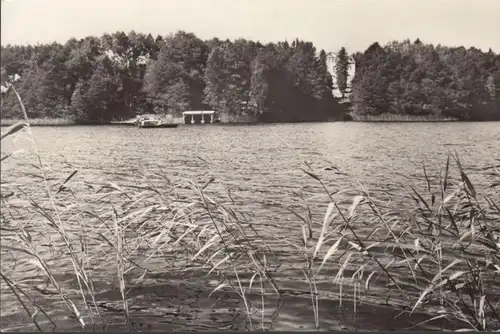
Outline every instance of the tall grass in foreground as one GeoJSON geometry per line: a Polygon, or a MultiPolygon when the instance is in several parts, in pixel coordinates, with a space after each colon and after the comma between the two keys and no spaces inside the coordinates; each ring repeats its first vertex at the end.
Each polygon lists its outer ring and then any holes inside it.
{"type": "MultiPolygon", "coordinates": [[[[342,286],[346,277],[346,269],[351,268],[350,280],[355,308],[357,300],[362,301],[361,290],[367,295],[371,286],[378,280],[383,280],[390,295],[395,295],[402,307],[412,313],[419,309],[424,309],[431,315],[427,321],[448,320],[447,324],[460,325],[469,330],[487,331],[500,328],[500,206],[498,192],[494,189],[490,195],[478,194],[456,156],[459,177],[452,181],[450,167],[450,156],[445,167],[435,182],[424,172],[427,192],[422,193],[409,186],[407,190],[408,197],[391,208],[377,200],[366,190],[362,189],[347,209],[342,209],[316,174],[306,171],[311,177],[322,184],[331,201],[326,212],[318,241],[309,240],[304,227],[303,240],[308,267],[307,276],[311,284],[314,312],[318,314],[317,292],[315,285],[316,278],[328,260],[341,264],[333,281],[342,286]],[[373,227],[362,234],[355,231],[360,224],[373,227]],[[319,250],[324,247],[328,250],[322,259],[317,259],[319,250]],[[364,207],[363,213],[357,214],[364,207]]],[[[500,186],[500,165],[485,169],[492,178],[491,190],[500,186]]]]}
{"type": "MultiPolygon", "coordinates": [[[[4,260],[9,253],[13,261],[3,260],[1,277],[39,331],[43,326],[37,318],[38,313],[46,317],[43,323],[50,323],[55,329],[58,323],[50,315],[53,309],[46,312],[39,302],[40,298],[60,299],[73,318],[77,319],[82,328],[92,325],[107,328],[99,307],[94,276],[100,272],[107,276],[110,267],[114,266],[122,302],[124,325],[130,329],[131,324],[127,293],[127,274],[139,271],[144,272],[138,279],[138,283],[150,272],[156,272],[159,268],[148,266],[148,261],[158,254],[175,253],[185,254],[189,266],[206,268],[209,274],[215,271],[220,279],[220,284],[214,288],[214,292],[227,286],[237,292],[244,304],[250,328],[253,329],[251,315],[256,309],[246,301],[246,291],[252,287],[243,287],[238,275],[248,272],[263,285],[265,280],[278,293],[278,289],[269,272],[269,266],[272,262],[272,253],[252,226],[238,217],[236,213],[221,206],[204,194],[203,188],[186,179],[174,184],[163,173],[158,176],[168,185],[160,191],[145,175],[141,185],[119,186],[112,183],[96,188],[87,184],[93,191],[86,199],[74,192],[70,184],[78,171],[73,171],[62,183],[50,184],[33,139],[38,165],[45,189],[41,192],[29,194],[20,189],[8,193],[2,192],[2,206],[1,219],[2,239],[1,248],[4,260]],[[77,280],[77,290],[58,279],[68,268],[77,280]],[[236,281],[227,279],[221,268],[236,276],[236,281]],[[17,203],[8,203],[11,198],[16,197],[17,203]],[[40,272],[46,277],[46,281],[41,280],[40,272]],[[37,275],[26,275],[35,270],[37,275]]],[[[18,98],[26,120],[10,127],[2,135],[2,140],[24,129],[32,136],[24,106],[14,87],[10,87],[18,98]]],[[[183,266],[179,271],[190,269],[183,266]]],[[[168,272],[171,268],[160,268],[168,272]]],[[[172,262],[172,269],[178,265],[172,262]]]]}
{"type": "MultiPolygon", "coordinates": [[[[326,283],[339,291],[339,302],[352,301],[354,317],[360,305],[382,299],[403,313],[423,312],[429,315],[426,323],[437,322],[452,329],[486,331],[500,328],[500,290],[498,276],[500,272],[500,198],[496,189],[500,183],[499,165],[482,171],[491,179],[490,189],[475,189],[457,157],[447,159],[446,165],[437,177],[428,176],[424,167],[424,192],[411,185],[403,188],[408,194],[401,198],[399,192],[380,199],[361,186],[347,203],[345,194],[333,192],[310,168],[303,171],[324,188],[329,204],[322,222],[314,222],[312,213],[304,216],[294,212],[301,224],[298,230],[286,225],[256,223],[213,199],[206,192],[212,181],[200,185],[185,179],[173,180],[161,171],[153,175],[142,175],[135,184],[121,183],[91,184],[78,178],[77,169],[57,183],[50,179],[40,157],[36,152],[41,183],[30,191],[2,184],[1,237],[2,265],[1,269],[2,291],[11,291],[2,295],[2,318],[18,309],[7,310],[9,303],[20,305],[37,330],[71,329],[67,316],[83,328],[105,329],[118,321],[108,315],[103,303],[109,302],[104,291],[117,288],[121,302],[113,306],[122,313],[121,325],[131,330],[138,312],[134,308],[133,288],[146,286],[151,274],[174,275],[200,270],[219,281],[212,288],[212,296],[223,291],[232,291],[239,297],[249,330],[268,329],[276,314],[266,321],[266,299],[281,299],[283,292],[277,275],[286,270],[282,256],[268,244],[287,245],[287,256],[303,260],[304,281],[309,290],[316,328],[321,330],[320,319],[329,313],[319,307],[323,292],[318,286],[326,283]]],[[[2,133],[2,140],[25,129],[31,137],[29,122],[25,113],[25,121],[12,126],[2,133]]],[[[23,112],[24,106],[13,86],[23,112]]],[[[415,323],[414,328],[422,327],[425,323],[415,323]]]]}

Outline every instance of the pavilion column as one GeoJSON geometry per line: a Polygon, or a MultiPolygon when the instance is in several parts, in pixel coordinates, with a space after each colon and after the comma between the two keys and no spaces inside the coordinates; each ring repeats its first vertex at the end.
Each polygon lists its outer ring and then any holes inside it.
{"type": "Polygon", "coordinates": [[[194,124],[194,115],[191,115],[191,124],[194,124]]]}
{"type": "Polygon", "coordinates": [[[212,113],[210,117],[210,123],[213,124],[214,120],[214,114],[212,113]]]}

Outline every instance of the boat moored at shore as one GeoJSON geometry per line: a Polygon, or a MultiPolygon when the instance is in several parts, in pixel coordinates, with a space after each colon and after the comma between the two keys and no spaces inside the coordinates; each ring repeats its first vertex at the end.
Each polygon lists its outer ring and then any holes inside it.
{"type": "Polygon", "coordinates": [[[178,127],[178,124],[174,123],[158,123],[156,124],[148,122],[142,122],[138,124],[139,129],[140,128],[174,128],[178,127]]]}

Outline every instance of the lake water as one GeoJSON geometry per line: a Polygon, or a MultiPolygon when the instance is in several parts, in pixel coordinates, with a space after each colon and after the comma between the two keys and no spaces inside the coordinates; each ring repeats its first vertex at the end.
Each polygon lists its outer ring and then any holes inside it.
{"type": "MultiPolygon", "coordinates": [[[[284,200],[287,191],[299,190],[312,184],[311,180],[301,171],[306,161],[316,168],[316,172],[333,165],[349,176],[326,172],[320,174],[328,180],[335,180],[335,187],[341,187],[360,182],[370,185],[391,185],[403,181],[396,173],[411,176],[421,172],[423,162],[431,169],[444,167],[447,153],[457,152],[464,166],[473,170],[488,165],[494,165],[500,151],[500,123],[341,123],[294,124],[247,126],[182,126],[176,129],[139,129],[127,127],[43,127],[33,128],[36,142],[44,163],[48,163],[56,170],[60,167],[78,169],[83,174],[96,178],[108,173],[127,172],[137,169],[144,171],[160,166],[170,175],[180,175],[201,180],[212,177],[232,190],[239,191],[242,196],[258,193],[270,193],[268,200],[284,200]]],[[[10,167],[18,170],[23,161],[33,162],[32,157],[21,151],[14,158],[4,164],[4,174],[8,176],[10,167]]],[[[29,144],[21,134],[14,144],[7,142],[2,145],[3,152],[28,149],[29,144]]]]}
{"type": "MultiPolygon", "coordinates": [[[[481,168],[497,164],[500,157],[500,123],[337,123],[288,124],[244,126],[181,126],[175,129],[138,129],[134,127],[105,126],[93,127],[40,127],[32,129],[42,161],[50,167],[49,176],[61,181],[74,170],[78,170],[78,179],[101,184],[106,180],[123,184],[131,181],[138,172],[147,173],[161,168],[170,178],[186,177],[203,184],[213,177],[214,181],[206,190],[226,201],[228,192],[237,205],[237,209],[246,213],[255,221],[276,224],[291,222],[296,218],[285,210],[276,206],[301,207],[301,195],[311,207],[313,217],[321,221],[329,201],[319,183],[303,172],[308,162],[313,172],[321,178],[330,191],[355,188],[362,184],[369,189],[392,189],[417,178],[421,180],[423,162],[432,176],[445,165],[447,154],[456,152],[479,189],[489,182],[480,172],[481,168]]],[[[2,142],[2,154],[14,152],[13,157],[2,162],[2,179],[6,188],[20,185],[27,190],[39,181],[30,174],[36,172],[34,155],[29,151],[30,144],[22,133],[13,140],[2,142]]],[[[298,328],[309,328],[313,313],[301,315],[300,311],[308,308],[308,295],[300,301],[289,301],[301,305],[283,312],[276,328],[283,330],[298,328]]],[[[366,322],[361,327],[367,329],[380,329],[385,326],[372,317],[372,323],[366,322]]],[[[330,328],[342,328],[342,316],[333,314],[336,320],[329,323],[330,328]]],[[[158,322],[152,321],[152,328],[178,328],[157,326],[158,322]]],[[[346,195],[345,200],[352,200],[352,195],[346,195]]],[[[375,312],[369,308],[364,313],[375,312]]]]}

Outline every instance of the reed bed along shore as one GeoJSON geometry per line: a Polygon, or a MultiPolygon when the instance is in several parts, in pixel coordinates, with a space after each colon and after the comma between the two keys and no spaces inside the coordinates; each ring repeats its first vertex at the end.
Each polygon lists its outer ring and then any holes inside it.
{"type": "MultiPolygon", "coordinates": [[[[449,156],[440,172],[430,176],[424,166],[421,174],[401,189],[379,193],[363,188],[334,192],[307,164],[302,171],[323,188],[328,204],[320,220],[306,203],[301,210],[287,208],[296,218],[295,223],[281,223],[278,214],[276,221],[255,221],[234,209],[234,201],[229,193],[226,200],[213,197],[214,180],[195,181],[171,177],[162,171],[136,176],[134,181],[90,183],[75,170],[56,179],[42,162],[34,137],[38,181],[28,188],[2,181],[1,234],[1,329],[19,331],[148,329],[179,330],[291,330],[297,325],[296,318],[307,319],[302,328],[315,330],[439,329],[487,331],[500,329],[500,175],[499,166],[487,166],[480,172],[489,185],[479,188],[474,186],[457,156],[449,156]]],[[[28,118],[2,132],[2,140],[21,131],[32,137],[28,118]]]]}
{"type": "Polygon", "coordinates": [[[388,114],[374,115],[362,115],[352,114],[353,121],[362,122],[455,122],[459,120],[454,118],[448,117],[438,117],[427,115],[410,115],[392,114],[386,113],[388,114]]]}
{"type": "MultiPolygon", "coordinates": [[[[29,121],[30,126],[57,126],[76,125],[76,122],[74,120],[62,118],[34,118],[29,121]]],[[[21,119],[0,119],[0,126],[5,127],[12,126],[18,123],[24,121],[21,119]]]]}

